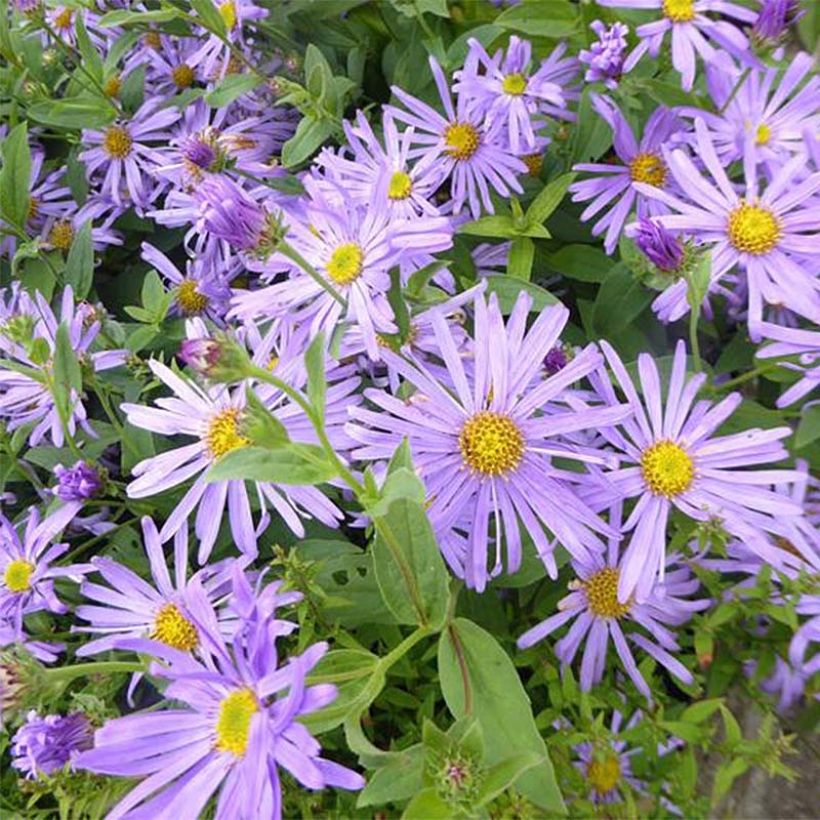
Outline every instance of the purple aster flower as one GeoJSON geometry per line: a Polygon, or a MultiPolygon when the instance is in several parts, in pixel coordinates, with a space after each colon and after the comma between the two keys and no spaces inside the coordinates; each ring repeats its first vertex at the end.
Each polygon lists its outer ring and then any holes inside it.
{"type": "Polygon", "coordinates": [[[720,55],[707,69],[707,86],[718,113],[712,113],[699,108],[683,107],[677,110],[682,116],[705,121],[711,133],[715,148],[724,166],[741,159],[751,150],[759,161],[765,162],[773,175],[782,163],[798,153],[805,153],[804,133],[820,130],[820,112],[817,101],[820,94],[820,78],[810,75],[813,71],[813,58],[805,52],[799,52],[791,57],[785,69],[774,67],[749,70],[744,79],[731,59],[725,54],[720,55]]]}
{"type": "Polygon", "coordinates": [[[67,255],[78,232],[88,220],[92,222],[91,236],[95,250],[102,250],[111,245],[122,245],[123,241],[122,236],[110,227],[116,216],[103,218],[101,226],[93,223],[109,212],[109,204],[102,200],[92,198],[81,208],[77,208],[75,202],[68,205],[62,215],[48,214],[40,230],[40,242],[44,250],[58,250],[67,255]]]}
{"type": "Polygon", "coordinates": [[[778,44],[788,32],[789,28],[805,14],[805,9],[801,8],[799,0],[761,0],[761,7],[752,29],[752,38],[757,42],[768,44],[778,44]]]}
{"type": "MultiPolygon", "coordinates": [[[[60,324],[66,325],[71,346],[77,356],[97,372],[118,366],[124,362],[127,354],[125,350],[89,352],[100,330],[101,323],[95,309],[85,303],[75,307],[71,286],[66,286],[63,290],[59,320],[40,292],[33,299],[23,290],[12,286],[7,303],[3,298],[7,291],[0,291],[0,373],[0,418],[5,418],[9,431],[34,423],[28,441],[34,447],[48,434],[56,447],[64,444],[64,430],[50,385],[57,332],[60,324]],[[3,367],[6,360],[15,362],[22,370],[3,367]]],[[[90,436],[96,435],[86,421],[86,412],[80,396],[72,391],[67,422],[68,431],[73,436],[79,424],[90,436]]]]}
{"type": "MultiPolygon", "coordinates": [[[[820,321],[820,282],[811,266],[802,262],[801,256],[816,253],[817,232],[820,228],[820,216],[811,198],[820,188],[820,171],[798,181],[806,166],[805,156],[795,156],[779,169],[764,190],[760,193],[754,157],[747,157],[745,164],[745,186],[740,191],[730,182],[705,123],[699,118],[695,123],[698,156],[715,182],[708,180],[684,151],[677,149],[667,153],[669,171],[678,184],[679,195],[644,182],[635,183],[637,190],[675,212],[657,217],[657,222],[665,228],[685,231],[696,240],[712,247],[711,282],[717,282],[737,264],[745,270],[748,287],[750,336],[759,341],[763,302],[783,304],[812,321],[820,321]]],[[[686,282],[680,280],[661,295],[671,321],[687,313],[686,282]]]]}
{"type": "Polygon", "coordinates": [[[562,108],[566,106],[561,86],[544,78],[537,72],[531,72],[532,48],[530,42],[512,35],[506,53],[501,48],[491,58],[478,40],[472,38],[468,39],[469,51],[462,70],[455,72],[453,89],[461,102],[463,96],[466,100],[468,109],[484,115],[486,128],[491,129],[497,126],[504,132],[513,153],[519,155],[535,150],[536,144],[533,117],[538,114],[542,102],[554,107],[562,108]]]}
{"type": "Polygon", "coordinates": [[[614,401],[608,406],[569,411],[563,404],[565,389],[597,367],[601,357],[594,345],[589,345],[558,373],[543,379],[543,358],[554,347],[569,315],[561,305],[544,309],[528,332],[525,325],[533,301],[522,293],[506,325],[493,294],[488,305],[482,295],[475,296],[475,340],[470,362],[457,352],[455,336],[442,315],[431,312],[431,324],[446,371],[441,379],[414,353],[401,357],[388,350],[383,351],[384,362],[417,390],[407,401],[380,390],[367,390],[364,395],[379,411],[352,408],[349,434],[363,445],[352,455],[367,460],[388,459],[404,438],[408,439],[416,468],[427,489],[428,513],[444,555],[455,573],[480,592],[505,563],[509,574],[518,571],[523,556],[519,518],[553,578],[557,572],[552,545],[544,530],[548,528],[571,554],[586,557],[604,547],[593,531],[612,532],[578,497],[571,485],[584,475],[555,468],[551,456],[601,462],[599,453],[564,443],[560,436],[606,424],[606,420],[624,418],[625,408],[614,401]],[[495,556],[488,572],[488,548],[493,540],[495,556]],[[502,558],[502,542],[506,547],[506,563],[502,558]],[[489,535],[491,519],[494,523],[494,536],[489,535]]]}
{"type": "Polygon", "coordinates": [[[69,523],[81,506],[78,502],[69,502],[42,520],[36,508],[30,507],[22,535],[4,515],[0,512],[0,619],[10,624],[17,636],[23,636],[22,621],[24,615],[43,610],[64,614],[68,610],[54,593],[54,579],[58,577],[69,577],[76,581],[88,568],[80,565],[57,567],[51,564],[68,550],[68,543],[53,544],[53,540],[69,523]]]}
{"type": "Polygon", "coordinates": [[[53,493],[64,501],[83,501],[98,495],[104,487],[104,482],[96,468],[92,465],[83,461],[77,461],[73,467],[65,468],[59,464],[54,467],[54,473],[59,482],[53,493]]]}
{"type": "Polygon", "coordinates": [[[45,152],[36,145],[31,153],[31,167],[27,226],[36,232],[40,232],[47,218],[60,219],[76,209],[70,189],[65,184],[65,166],[48,171],[45,163],[45,152]]]}
{"type": "Polygon", "coordinates": [[[811,393],[820,385],[820,364],[815,364],[820,357],[820,332],[806,329],[789,328],[764,322],[760,327],[760,332],[763,338],[774,342],[758,350],[757,358],[765,359],[797,356],[797,363],[783,362],[781,366],[802,374],[800,379],[786,390],[777,400],[777,406],[781,408],[788,407],[811,393]]]}
{"type": "MultiPolygon", "coordinates": [[[[638,356],[639,391],[616,352],[606,341],[600,342],[617,383],[628,400],[634,415],[618,428],[604,429],[600,431],[628,465],[608,473],[608,479],[623,498],[638,498],[623,528],[634,533],[623,557],[618,587],[618,600],[625,603],[634,595],[640,603],[650,597],[658,576],[663,580],[668,517],[673,507],[694,520],[720,519],[728,531],[742,537],[754,529],[770,530],[778,517],[801,515],[801,506],[771,489],[772,485],[804,480],[799,471],[779,469],[740,469],[782,460],[788,455],[780,440],[791,434],[791,428],[755,429],[718,437],[713,433],[731,416],[743,399],[740,393],[731,393],[715,405],[706,400],[695,403],[696,396],[707,377],[701,373],[686,379],[686,346],[681,340],[676,347],[667,392],[663,391],[657,365],[648,353],[638,356]]],[[[594,383],[606,402],[615,402],[615,393],[608,378],[595,378],[594,383]]]]}
{"type": "Polygon", "coordinates": [[[101,130],[84,130],[81,137],[85,145],[92,146],[80,154],[80,159],[85,163],[89,177],[102,176],[100,187],[101,192],[119,206],[133,205],[140,211],[149,205],[159,192],[160,188],[155,181],[154,172],[163,162],[162,156],[150,143],[160,141],[167,142],[170,136],[167,128],[179,119],[180,113],[175,107],[159,108],[156,100],[152,99],[142,105],[128,121],[119,121],[101,130]]]}
{"type": "MultiPolygon", "coordinates": [[[[523,634],[518,640],[519,649],[529,648],[569,622],[575,621],[566,636],[556,643],[555,652],[564,667],[571,665],[585,639],[580,680],[582,690],[587,691],[601,680],[605,671],[610,638],[624,668],[638,690],[650,701],[651,692],[634,659],[629,642],[644,651],[684,683],[692,684],[692,673],[670,653],[681,651],[673,631],[688,621],[695,612],[708,608],[711,602],[706,599],[690,600],[700,584],[687,567],[678,564],[681,556],[675,553],[667,558],[664,584],[655,586],[642,603],[630,597],[625,603],[619,602],[618,591],[623,559],[619,552],[618,539],[610,539],[607,555],[591,554],[586,560],[571,559],[577,578],[568,586],[572,591],[557,604],[558,612],[523,634]]],[[[621,523],[621,509],[618,503],[611,510],[611,524],[617,528],[621,523]]]]}
{"type": "Polygon", "coordinates": [[[707,65],[714,58],[716,50],[713,44],[740,58],[748,59],[750,55],[750,43],[738,27],[724,18],[728,17],[743,23],[754,23],[757,17],[755,11],[725,0],[599,0],[600,5],[608,7],[643,9],[657,9],[661,14],[660,19],[637,27],[636,32],[641,41],[624,63],[624,71],[629,72],[646,52],[654,59],[658,58],[666,33],[671,32],[671,52],[673,65],[680,74],[683,89],[688,91],[692,89],[696,72],[696,62],[698,54],[707,65]],[[712,10],[721,16],[717,19],[707,15],[712,10]]]}
{"type": "Polygon", "coordinates": [[[498,128],[489,129],[485,126],[483,113],[471,109],[465,95],[459,95],[454,108],[446,77],[438,62],[431,55],[429,62],[445,113],[444,117],[430,106],[395,85],[391,90],[408,111],[391,106],[386,109],[392,117],[414,129],[413,144],[419,146],[410,153],[411,158],[421,157],[439,173],[441,181],[450,178],[453,213],[459,213],[466,202],[473,217],[477,219],[483,211],[494,213],[489,185],[503,198],[522,191],[516,175],[527,171],[525,164],[507,148],[498,128]]]}
{"type": "Polygon", "coordinates": [[[625,52],[627,48],[627,37],[630,28],[624,23],[615,23],[608,28],[601,20],[596,20],[589,25],[599,39],[592,43],[589,49],[581,50],[579,54],[580,61],[589,66],[583,78],[588,82],[603,82],[609,89],[616,89],[624,71],[625,52]]]}
{"type": "MultiPolygon", "coordinates": [[[[573,747],[577,755],[574,765],[586,780],[589,786],[589,798],[595,805],[610,805],[625,802],[627,792],[633,791],[642,795],[648,794],[647,783],[633,775],[631,759],[644,751],[639,747],[632,747],[626,737],[643,719],[643,714],[637,710],[625,725],[620,711],[614,709],[610,726],[612,737],[599,743],[584,742],[573,747]]],[[[676,737],[664,744],[658,744],[657,756],[663,756],[684,744],[676,737]]],[[[663,796],[660,801],[666,810],[680,816],[680,811],[663,796]]]]}
{"type": "Polygon", "coordinates": [[[40,774],[51,775],[73,761],[79,753],[92,747],[92,729],[88,718],[80,711],[63,716],[57,715],[47,715],[43,718],[33,709],[28,712],[25,724],[19,728],[12,739],[12,767],[25,774],[27,779],[36,779],[40,774]]]}
{"type": "Polygon", "coordinates": [[[685,253],[683,243],[676,237],[660,225],[649,219],[641,218],[634,236],[634,240],[641,251],[659,270],[666,272],[678,271],[683,263],[685,253]]]}
{"type": "MultiPolygon", "coordinates": [[[[141,498],[155,495],[197,477],[161,528],[160,535],[163,544],[187,525],[187,519],[196,508],[195,529],[199,541],[199,564],[207,561],[219,531],[226,505],[233,539],[241,551],[252,558],[257,555],[257,538],[270,522],[268,507],[272,507],[300,538],[304,535],[303,517],[314,517],[328,526],[336,526],[343,514],[314,486],[280,486],[265,482],[251,482],[263,514],[257,526],[253,523],[248,489],[244,481],[236,480],[207,483],[205,477],[212,463],[230,451],[250,444],[241,429],[245,398],[244,389],[231,390],[222,384],[203,389],[153,359],[148,363],[155,376],[173,391],[174,397],[157,400],[157,407],[123,403],[122,408],[131,424],[165,436],[183,435],[195,437],[196,441],[144,460],[133,468],[134,479],[126,489],[130,498],[141,498]]],[[[271,408],[296,440],[313,441],[311,425],[298,408],[278,397],[279,405],[271,408]]],[[[350,384],[332,398],[344,406],[349,402],[350,384]]]]}
{"type": "Polygon", "coordinates": [[[279,771],[280,766],[307,788],[318,789],[330,786],[354,790],[364,787],[362,776],[321,756],[321,746],[297,719],[331,703],[338,693],[334,685],[306,685],[307,676],[327,650],[327,644],[318,642],[280,667],[275,641],[281,633],[272,613],[257,605],[252,591],[235,583],[234,597],[244,605],[241,623],[229,646],[216,628],[216,615],[203,596],[192,601],[192,616],[202,640],[199,658],[146,639],[126,642],[130,648],[161,658],[166,664],[153,664],[151,672],[170,681],[163,694],[176,707],[109,720],[94,736],[94,749],[80,754],[74,766],[102,774],[146,777],[110,813],[112,820],[129,816],[198,817],[212,796],[216,799],[215,818],[282,818],[282,799],[279,771]]]}
{"type": "Polygon", "coordinates": [[[672,111],[662,106],[658,107],[648,121],[640,142],[636,140],[631,128],[616,105],[606,97],[593,95],[594,108],[610,126],[613,132],[613,146],[620,163],[582,163],[574,165],[574,170],[593,173],[596,177],[573,183],[569,189],[575,202],[591,202],[581,214],[581,221],[587,221],[609,206],[613,206],[593,226],[592,233],[596,236],[606,231],[604,247],[608,254],[613,253],[623,229],[627,217],[636,205],[639,218],[667,212],[667,208],[639,191],[638,185],[645,182],[663,190],[668,184],[668,172],[662,149],[680,129],[680,122],[672,111]]]}
{"type": "MultiPolygon", "coordinates": [[[[792,711],[803,701],[809,677],[801,671],[796,669],[788,662],[779,656],[775,656],[774,668],[770,674],[759,682],[760,689],[770,695],[777,698],[777,711],[782,714],[787,714],[792,711]]],[[[744,666],[744,672],[749,676],[754,676],[757,672],[758,666],[756,661],[750,660],[744,666]]]]}

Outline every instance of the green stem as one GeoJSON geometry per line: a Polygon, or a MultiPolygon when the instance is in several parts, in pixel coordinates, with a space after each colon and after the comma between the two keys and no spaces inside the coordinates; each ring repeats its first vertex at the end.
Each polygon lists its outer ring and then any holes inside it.
{"type": "Polygon", "coordinates": [[[59,668],[48,669],[44,673],[47,677],[48,682],[65,682],[80,677],[99,674],[140,672],[145,671],[145,664],[138,662],[116,661],[103,661],[66,666],[59,668]]]}
{"type": "Polygon", "coordinates": [[[404,639],[391,651],[380,659],[377,665],[383,673],[385,672],[402,658],[418,643],[425,638],[432,634],[432,630],[426,626],[419,626],[416,630],[404,639]]]}
{"type": "Polygon", "coordinates": [[[755,378],[764,373],[769,368],[758,366],[747,372],[726,382],[713,386],[712,390],[716,392],[722,392],[731,389],[755,378]]]}
{"type": "Polygon", "coordinates": [[[698,337],[698,332],[699,310],[692,309],[690,312],[689,325],[689,331],[690,343],[696,371],[701,373],[702,366],[699,342],[698,337]]]}

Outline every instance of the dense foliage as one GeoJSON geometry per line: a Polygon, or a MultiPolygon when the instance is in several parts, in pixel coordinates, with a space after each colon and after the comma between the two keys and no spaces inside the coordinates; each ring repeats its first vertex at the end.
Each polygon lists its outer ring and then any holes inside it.
{"type": "Polygon", "coordinates": [[[6,817],[707,817],[752,772],[791,780],[793,747],[817,725],[820,675],[820,410],[812,394],[820,376],[820,80],[814,67],[820,14],[812,0],[317,0],[1,0],[0,5],[0,746],[0,812],[6,817]]]}

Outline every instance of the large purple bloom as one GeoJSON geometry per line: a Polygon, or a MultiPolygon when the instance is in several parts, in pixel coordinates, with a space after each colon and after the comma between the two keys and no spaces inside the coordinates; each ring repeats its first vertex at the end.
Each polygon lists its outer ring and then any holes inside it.
{"type": "Polygon", "coordinates": [[[412,350],[404,358],[388,350],[383,353],[384,362],[417,391],[406,401],[379,389],[364,393],[378,411],[354,408],[349,433],[363,445],[353,455],[366,460],[387,459],[406,436],[417,468],[427,489],[428,512],[442,550],[453,571],[478,591],[506,565],[511,574],[522,565],[522,523],[553,578],[557,571],[548,529],[571,554],[584,558],[604,547],[593,531],[611,532],[595,514],[579,500],[571,485],[585,476],[555,467],[552,457],[601,462],[599,453],[567,443],[561,436],[623,419],[628,411],[616,401],[605,407],[571,407],[564,404],[567,388],[600,365],[600,353],[590,344],[560,371],[544,379],[543,360],[556,343],[567,321],[568,311],[560,305],[544,309],[527,333],[526,324],[533,300],[521,294],[506,325],[494,295],[487,304],[482,294],[474,300],[475,339],[471,358],[457,351],[457,340],[442,315],[431,312],[430,319],[440,358],[446,369],[440,376],[412,350]],[[494,540],[494,556],[488,569],[488,549],[494,540]],[[506,544],[506,563],[502,558],[502,544],[506,544]]]}
{"type": "Polygon", "coordinates": [[[92,730],[88,718],[80,711],[65,716],[55,715],[40,716],[34,709],[27,714],[26,723],[17,730],[12,740],[13,767],[24,774],[27,779],[35,779],[41,774],[50,775],[61,769],[81,752],[92,747],[92,730]]]}

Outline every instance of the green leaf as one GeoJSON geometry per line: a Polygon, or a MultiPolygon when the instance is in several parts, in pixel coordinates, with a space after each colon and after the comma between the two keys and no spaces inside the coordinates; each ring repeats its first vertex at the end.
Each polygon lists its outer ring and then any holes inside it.
{"type": "Polygon", "coordinates": [[[123,81],[119,94],[120,99],[125,109],[130,112],[134,112],[142,105],[144,98],[145,80],[146,68],[144,64],[139,66],[128,74],[123,81]]]}
{"type": "Polygon", "coordinates": [[[811,444],[820,437],[820,405],[815,405],[802,409],[802,415],[796,432],[795,445],[796,449],[801,449],[811,444]]]}
{"type": "Polygon", "coordinates": [[[222,108],[232,103],[238,98],[256,88],[263,80],[255,73],[228,74],[218,82],[213,90],[205,95],[205,101],[213,108],[222,108]]]}
{"type": "Polygon", "coordinates": [[[641,285],[632,275],[623,263],[619,263],[610,269],[599,290],[593,310],[593,324],[596,331],[601,337],[608,338],[629,325],[648,305],[653,298],[653,294],[641,285]]]}
{"type": "Polygon", "coordinates": [[[613,266],[612,259],[596,246],[583,244],[570,244],[562,247],[558,250],[545,256],[545,261],[550,269],[575,280],[589,282],[602,282],[613,266]]]}
{"type": "Polygon", "coordinates": [[[78,10],[75,16],[75,24],[74,24],[78,49],[82,57],[82,62],[83,68],[91,74],[97,81],[101,83],[103,78],[103,64],[99,53],[91,42],[85,25],[84,14],[78,10]]]}
{"type": "Polygon", "coordinates": [[[436,626],[442,622],[446,614],[449,577],[423,504],[424,488],[415,473],[405,467],[399,467],[389,474],[384,486],[381,501],[370,510],[376,531],[372,552],[376,577],[384,602],[400,623],[436,626]]]}
{"type": "Polygon", "coordinates": [[[687,301],[691,310],[699,314],[702,305],[708,291],[711,278],[711,253],[707,251],[701,254],[695,266],[688,277],[687,301]]]}
{"type": "Polygon", "coordinates": [[[48,100],[35,103],[28,107],[27,113],[30,118],[47,125],[68,129],[80,129],[84,128],[93,129],[103,128],[115,120],[116,113],[109,101],[99,97],[95,98],[82,97],[57,100],[48,100]]]}
{"type": "Polygon", "coordinates": [[[166,7],[161,9],[149,10],[131,11],[124,9],[118,9],[104,14],[97,23],[97,27],[104,28],[119,27],[134,24],[146,25],[150,23],[167,22],[179,16],[179,12],[175,8],[166,7]]]}
{"type": "Polygon", "coordinates": [[[493,765],[522,752],[534,752],[542,761],[518,777],[515,783],[516,789],[543,809],[562,815],[566,813],[546,747],[534,720],[530,702],[511,660],[491,635],[469,620],[457,618],[440,635],[438,654],[439,674],[443,696],[452,714],[457,718],[470,714],[475,715],[482,728],[486,747],[486,762],[493,765]]]}
{"type": "Polygon", "coordinates": [[[513,240],[508,258],[507,269],[508,276],[524,281],[528,281],[531,275],[535,249],[534,243],[531,238],[520,236],[513,240]]]}
{"type": "Polygon", "coordinates": [[[410,798],[422,789],[422,772],[424,760],[424,750],[421,744],[417,744],[393,756],[388,763],[377,770],[371,777],[364,790],[360,793],[356,804],[357,808],[381,805],[389,802],[396,803],[410,798]]]}
{"type": "Polygon", "coordinates": [[[514,221],[510,215],[492,215],[461,225],[456,233],[474,236],[497,238],[511,238],[517,235],[517,230],[514,221]]]}
{"type": "Polygon", "coordinates": [[[542,763],[542,756],[533,751],[515,754],[494,765],[484,774],[479,787],[475,805],[484,805],[492,800],[518,780],[526,771],[542,763]]]}
{"type": "Polygon", "coordinates": [[[94,252],[91,231],[92,227],[90,219],[84,223],[73,239],[66,261],[65,282],[72,286],[75,299],[79,301],[85,299],[89,292],[93,280],[94,266],[94,252]]]}
{"type": "Polygon", "coordinates": [[[501,311],[505,316],[511,312],[521,292],[526,292],[533,298],[532,311],[539,311],[547,306],[560,303],[558,299],[548,291],[536,284],[508,276],[496,275],[487,277],[487,295],[496,294],[501,311]]]}
{"type": "Polygon", "coordinates": [[[27,124],[23,122],[13,128],[2,143],[3,164],[0,173],[0,213],[11,223],[19,227],[25,226],[28,218],[30,187],[31,158],[28,140],[27,124]]]}
{"type": "Polygon", "coordinates": [[[546,37],[554,40],[567,37],[579,30],[580,20],[576,8],[566,0],[538,0],[538,3],[527,3],[510,7],[495,19],[495,24],[510,30],[524,33],[528,37],[546,37]]]}
{"type": "Polygon", "coordinates": [[[305,354],[305,365],[307,372],[307,386],[306,390],[308,399],[320,418],[324,413],[327,387],[324,367],[325,363],[325,338],[323,333],[319,333],[314,337],[305,354]]]}
{"type": "Polygon", "coordinates": [[[557,209],[564,197],[569,186],[576,177],[576,173],[568,173],[560,176],[548,183],[530,204],[526,214],[528,224],[541,224],[557,209]]]}
{"type": "Polygon", "coordinates": [[[715,699],[707,699],[691,705],[685,709],[681,716],[682,720],[697,724],[706,720],[722,707],[723,701],[720,697],[715,699]]]}
{"type": "Polygon", "coordinates": [[[571,160],[572,164],[598,159],[612,143],[612,132],[608,124],[593,108],[590,95],[590,89],[586,88],[583,92],[578,108],[576,123],[574,129],[571,151],[571,160]]]}
{"type": "Polygon", "coordinates": [[[427,788],[418,792],[401,815],[402,820],[452,820],[454,813],[452,808],[437,793],[434,788],[427,788]]]}
{"type": "Polygon", "coordinates": [[[197,13],[203,26],[213,33],[223,37],[227,34],[226,23],[216,4],[210,0],[190,0],[190,5],[197,13]]]}
{"type": "Polygon", "coordinates": [[[321,120],[306,116],[300,121],[294,134],[283,146],[281,156],[283,165],[288,168],[301,164],[312,155],[333,132],[333,123],[329,120],[321,120]]]}
{"type": "Polygon", "coordinates": [[[290,485],[316,485],[337,477],[336,468],[327,459],[323,450],[317,446],[291,442],[274,451],[264,448],[252,446],[241,447],[227,453],[212,466],[206,476],[206,481],[211,482],[239,479],[268,482],[290,485]]]}
{"type": "Polygon", "coordinates": [[[278,450],[291,439],[284,425],[265,406],[256,394],[255,390],[248,384],[246,390],[246,404],[243,422],[243,432],[250,440],[252,445],[270,450],[278,450]]]}

